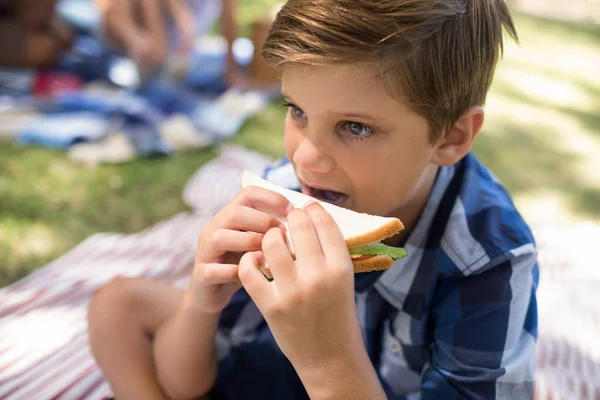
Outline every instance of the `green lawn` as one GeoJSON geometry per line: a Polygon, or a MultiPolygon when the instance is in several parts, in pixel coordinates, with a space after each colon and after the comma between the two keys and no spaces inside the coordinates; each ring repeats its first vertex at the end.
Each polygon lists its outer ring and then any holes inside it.
{"type": "Polygon", "coordinates": [[[519,47],[511,43],[506,50],[505,57],[498,69],[487,106],[487,118],[484,129],[476,141],[475,152],[502,180],[514,195],[519,206],[530,219],[545,218],[560,220],[600,220],[600,161],[597,157],[600,152],[600,26],[548,21],[540,18],[519,16],[516,21],[521,40],[519,47]]]}
{"type": "MultiPolygon", "coordinates": [[[[516,22],[521,38],[521,46],[507,45],[504,61],[499,67],[487,107],[487,118],[484,130],[478,139],[475,151],[505,183],[528,218],[534,220],[541,216],[568,221],[593,219],[600,221],[600,161],[593,156],[600,153],[600,75],[600,27],[555,22],[519,15],[516,22]]],[[[138,160],[125,165],[90,168],[71,163],[62,152],[45,149],[20,147],[7,142],[0,142],[0,287],[13,282],[65,252],[90,235],[99,232],[136,232],[186,209],[181,199],[181,193],[187,180],[197,168],[217,154],[217,149],[176,154],[168,158],[138,160]]],[[[284,108],[274,105],[246,125],[241,133],[232,141],[273,156],[282,154],[282,128],[284,108]]],[[[245,0],[240,14],[246,24],[274,0],[245,0]]]]}

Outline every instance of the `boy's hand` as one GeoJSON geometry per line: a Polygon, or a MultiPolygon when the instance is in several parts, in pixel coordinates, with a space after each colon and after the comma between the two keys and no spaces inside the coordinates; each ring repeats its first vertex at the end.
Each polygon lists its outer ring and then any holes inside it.
{"type": "Polygon", "coordinates": [[[361,363],[366,358],[354,297],[354,274],[351,259],[339,228],[329,214],[317,203],[310,203],[304,210],[298,209],[291,212],[288,216],[289,227],[296,254],[296,261],[292,259],[279,228],[270,229],[262,241],[262,252],[247,253],[240,262],[239,275],[241,282],[265,318],[280,348],[292,363],[301,377],[306,373],[310,374],[344,364],[351,368],[361,363]],[[275,280],[268,282],[257,267],[266,259],[275,280]]]}
{"type": "Polygon", "coordinates": [[[259,210],[266,210],[284,216],[292,209],[292,205],[283,196],[265,189],[256,187],[247,187],[216,215],[203,230],[199,236],[192,282],[188,291],[197,307],[205,313],[219,313],[228,303],[235,292],[241,287],[238,277],[238,265],[240,258],[240,253],[259,250],[265,233],[272,228],[282,226],[280,222],[273,216],[259,210]]]}

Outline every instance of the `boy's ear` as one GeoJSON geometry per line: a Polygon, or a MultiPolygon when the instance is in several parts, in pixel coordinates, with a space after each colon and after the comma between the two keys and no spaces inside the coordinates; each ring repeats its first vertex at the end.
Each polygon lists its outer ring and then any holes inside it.
{"type": "Polygon", "coordinates": [[[431,161],[438,166],[447,166],[455,164],[463,158],[470,150],[476,136],[482,127],[484,120],[484,111],[482,106],[473,106],[459,119],[443,137],[441,137],[435,145],[436,150],[431,161]]]}

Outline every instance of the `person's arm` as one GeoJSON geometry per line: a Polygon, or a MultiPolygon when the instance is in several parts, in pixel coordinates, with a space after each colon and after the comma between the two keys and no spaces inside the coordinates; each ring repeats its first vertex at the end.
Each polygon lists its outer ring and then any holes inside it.
{"type": "Polygon", "coordinates": [[[295,368],[310,398],[319,400],[336,399],[356,400],[369,399],[374,400],[385,399],[385,394],[365,349],[354,297],[354,270],[346,244],[334,220],[318,203],[311,203],[303,210],[297,209],[288,214],[289,229],[294,247],[296,259],[292,258],[280,229],[275,228],[268,231],[262,242],[262,252],[245,253],[239,267],[239,277],[244,287],[264,317],[279,347],[295,368]],[[258,267],[266,261],[274,278],[272,282],[268,282],[258,267]]]}
{"type": "Polygon", "coordinates": [[[250,187],[244,190],[211,220],[201,233],[198,242],[192,281],[177,312],[165,325],[160,328],[154,342],[154,357],[159,384],[168,396],[176,398],[194,398],[206,394],[214,384],[217,372],[217,354],[215,340],[221,312],[241,286],[238,280],[238,254],[259,249],[265,232],[272,227],[282,225],[274,216],[258,210],[266,210],[284,216],[292,207],[288,200],[280,195],[262,188],[250,187]]]}
{"type": "Polygon", "coordinates": [[[217,354],[215,342],[217,332],[220,313],[208,313],[198,306],[188,291],[176,314],[164,326],[159,329],[154,342],[154,353],[159,381],[167,394],[174,398],[182,398],[205,395],[211,388],[215,382],[217,370],[217,354]]]}
{"type": "Polygon", "coordinates": [[[44,30],[48,25],[50,21],[55,15],[55,9],[57,0],[46,0],[41,2],[36,0],[17,0],[11,2],[14,14],[15,22],[18,22],[22,26],[29,30],[44,30]]]}
{"type": "Polygon", "coordinates": [[[314,365],[307,365],[299,370],[299,375],[311,399],[328,400],[344,399],[349,400],[361,400],[365,399],[376,400],[385,400],[386,396],[378,377],[364,349],[349,349],[349,353],[344,357],[340,357],[332,363],[320,364],[316,369],[314,365]]]}
{"type": "Polygon", "coordinates": [[[183,53],[190,51],[196,38],[197,30],[195,15],[193,11],[185,0],[166,0],[166,4],[172,17],[175,22],[179,34],[180,42],[177,50],[183,53]]]}
{"type": "Polygon", "coordinates": [[[167,50],[167,41],[165,29],[164,17],[159,0],[140,0],[139,5],[139,15],[135,14],[133,0],[94,0],[100,12],[105,33],[110,41],[124,49],[130,57],[142,64],[159,64],[164,60],[167,50]]]}
{"type": "Polygon", "coordinates": [[[444,294],[432,300],[436,307],[432,310],[434,342],[428,366],[422,377],[421,399],[425,400],[442,398],[449,399],[533,399],[534,390],[535,343],[537,331],[537,314],[535,294],[538,273],[533,246],[530,250],[525,247],[508,255],[508,259],[482,273],[459,279],[442,281],[435,292],[444,294]]]}
{"type": "Polygon", "coordinates": [[[104,30],[109,39],[121,46],[126,47],[131,38],[140,34],[140,28],[134,20],[133,15],[132,5],[131,1],[101,0],[95,0],[95,3],[100,13],[104,30]]]}
{"type": "Polygon", "coordinates": [[[228,46],[227,69],[227,78],[230,83],[235,83],[238,76],[237,69],[238,68],[233,54],[233,43],[238,38],[239,32],[237,17],[237,0],[222,0],[222,7],[221,22],[222,32],[227,42],[228,46]]]}
{"type": "Polygon", "coordinates": [[[168,52],[168,41],[166,29],[166,17],[164,13],[164,8],[161,0],[140,0],[142,10],[143,22],[143,26],[150,40],[151,46],[146,63],[158,65],[164,62],[168,52]]]}

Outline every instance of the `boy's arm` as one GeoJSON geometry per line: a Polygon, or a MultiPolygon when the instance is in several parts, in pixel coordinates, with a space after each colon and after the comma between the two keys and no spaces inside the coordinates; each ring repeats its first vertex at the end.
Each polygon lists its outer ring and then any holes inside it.
{"type": "Polygon", "coordinates": [[[189,398],[205,395],[213,386],[216,378],[217,370],[217,354],[215,340],[219,323],[220,313],[208,313],[198,308],[188,291],[177,313],[163,326],[159,329],[154,342],[154,356],[158,380],[166,394],[172,398],[189,398]]]}
{"type": "Polygon", "coordinates": [[[249,252],[243,256],[239,266],[239,279],[265,319],[280,349],[294,367],[310,398],[322,400],[333,399],[359,400],[366,399],[385,399],[385,394],[365,349],[360,323],[355,301],[353,266],[343,237],[336,223],[320,204],[311,201],[302,209],[295,209],[287,215],[289,230],[295,250],[295,260],[291,255],[285,241],[283,231],[279,228],[269,229],[262,241],[262,252],[249,252]],[[270,267],[273,279],[270,283],[258,268],[266,262],[270,267]]]}
{"type": "Polygon", "coordinates": [[[440,298],[433,298],[434,310],[432,308],[434,344],[430,353],[429,364],[422,377],[422,399],[444,398],[491,399],[507,398],[533,399],[534,391],[535,342],[537,334],[537,314],[535,294],[538,271],[533,246],[525,246],[512,252],[512,256],[480,274],[457,280],[441,281],[435,293],[443,293],[440,298]]]}
{"type": "Polygon", "coordinates": [[[349,349],[349,353],[330,364],[309,365],[297,370],[306,389],[311,399],[328,400],[344,399],[349,400],[361,400],[365,399],[376,400],[382,400],[386,399],[385,393],[366,351],[362,349],[349,349]]]}
{"type": "Polygon", "coordinates": [[[257,250],[261,247],[262,238],[266,231],[281,224],[273,214],[284,216],[292,207],[288,200],[280,195],[262,188],[250,187],[244,189],[220,211],[215,216],[202,230],[199,236],[191,282],[175,315],[160,328],[154,340],[153,346],[156,374],[162,389],[171,398],[195,398],[207,393],[214,384],[217,373],[217,360],[216,337],[222,311],[232,306],[239,311],[248,301],[248,297],[241,295],[238,273],[239,254],[257,250]],[[270,214],[257,209],[268,210],[270,214]]]}

